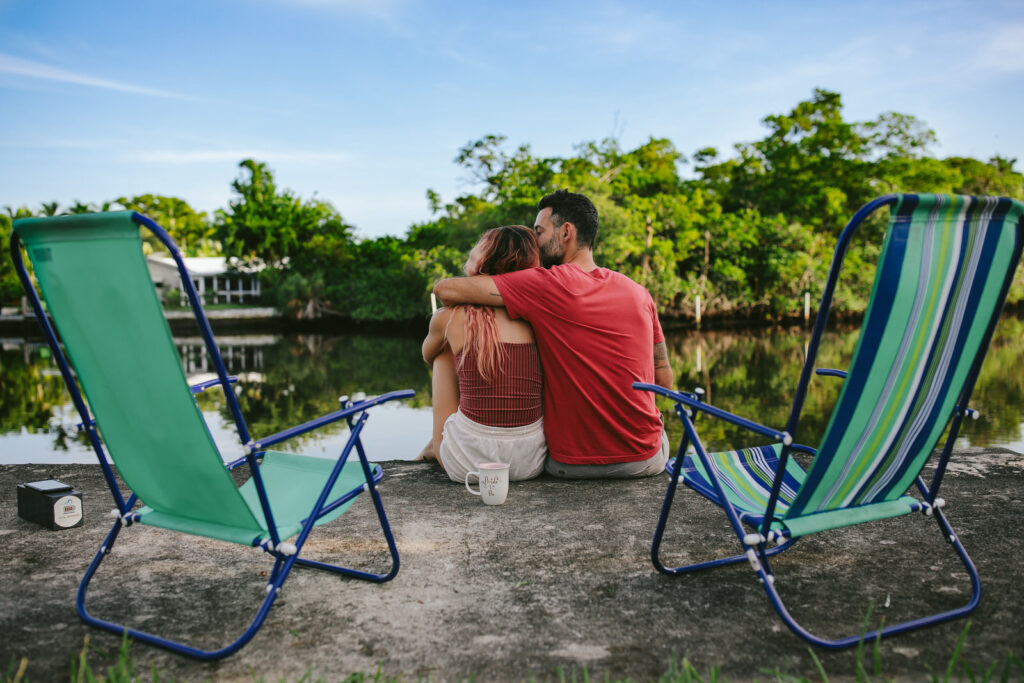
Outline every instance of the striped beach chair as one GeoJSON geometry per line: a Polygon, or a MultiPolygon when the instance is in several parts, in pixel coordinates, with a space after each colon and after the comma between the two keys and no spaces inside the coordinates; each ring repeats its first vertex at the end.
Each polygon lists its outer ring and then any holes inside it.
{"type": "MultiPolygon", "coordinates": [[[[265,438],[251,438],[220,354],[196,292],[177,247],[165,231],[149,219],[136,213],[120,212],[15,220],[10,245],[12,258],[99,461],[115,503],[115,522],[81,580],[77,596],[78,615],[88,624],[199,659],[216,659],[232,654],[248,642],[259,630],[291,569],[296,565],[331,571],[344,576],[378,582],[392,580],[399,568],[398,552],[376,486],[382,476],[381,467],[369,464],[360,438],[370,407],[415,394],[410,389],[368,398],[343,398],[340,410],[265,438]],[[265,597],[242,635],[224,648],[205,650],[90,615],[84,606],[89,583],[123,529],[140,524],[262,549],[269,555],[265,597]],[[143,255],[140,228],[147,228],[168,248],[176,264],[218,378],[189,387],[143,255]],[[300,554],[313,527],[337,518],[368,490],[390,554],[390,570],[377,574],[307,559],[300,554]],[[226,466],[193,395],[212,387],[221,387],[246,453],[226,466]],[[337,460],[271,450],[276,444],[343,419],[349,425],[349,437],[337,460]],[[38,287],[46,303],[45,313],[22,256],[22,246],[29,257],[38,287]],[[130,490],[123,495],[107,455],[130,490]],[[239,487],[230,474],[235,469],[249,478],[239,487]],[[354,449],[358,461],[347,463],[354,449]]],[[[127,576],[106,578],[129,592],[133,583],[127,576]]]]}
{"type": "Polygon", "coordinates": [[[813,644],[838,649],[859,643],[861,634],[830,640],[808,632],[790,616],[778,594],[769,559],[806,535],[920,511],[932,516],[963,562],[972,585],[972,595],[965,606],[879,629],[880,638],[963,616],[974,610],[981,596],[977,571],[943,513],[939,489],[963,419],[978,414],[967,404],[1022,252],[1024,204],[1005,198],[905,194],[885,196],[870,202],[856,214],[840,236],[786,427],[780,431],[715,408],[702,400],[703,392],[684,393],[638,382],[634,387],[671,398],[685,431],[676,457],[667,467],[670,479],[650,553],[657,570],[674,575],[748,560],[777,611],[791,630],[813,644]],[[844,255],[855,231],[875,210],[889,206],[890,217],[868,306],[849,370],[817,370],[818,374],[843,378],[842,390],[817,450],[793,442],[844,255]],[[680,567],[666,567],[660,560],[660,546],[679,479],[723,508],[741,544],[742,554],[680,567]],[[773,442],[769,445],[708,454],[693,424],[698,411],[737,424],[773,442]],[[921,472],[948,425],[949,431],[928,484],[921,472]],[[796,452],[814,456],[805,471],[791,455],[796,452]]]}

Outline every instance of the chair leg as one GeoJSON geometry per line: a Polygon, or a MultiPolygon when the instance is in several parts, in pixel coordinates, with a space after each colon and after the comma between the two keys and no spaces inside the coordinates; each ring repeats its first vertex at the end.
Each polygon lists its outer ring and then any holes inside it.
{"type": "MultiPolygon", "coordinates": [[[[676,458],[669,474],[670,479],[652,542],[651,551],[652,562],[657,570],[668,575],[678,575],[715,567],[734,564],[748,560],[746,553],[677,567],[668,567],[661,561],[660,552],[664,532],[680,478],[684,452],[689,439],[688,432],[684,437],[678,450],[676,458]]],[[[785,542],[769,549],[760,550],[762,555],[770,557],[785,551],[795,543],[797,539],[790,539],[785,542]]],[[[691,427],[684,418],[684,427],[691,427]]],[[[730,521],[736,516],[734,512],[730,517],[730,521]]],[[[694,438],[695,445],[700,441],[694,438]]],[[[741,536],[743,531],[737,531],[741,536]]]]}
{"type": "Polygon", "coordinates": [[[126,635],[130,638],[202,660],[215,660],[231,655],[249,642],[262,625],[292,565],[291,561],[286,562],[282,570],[278,572],[275,580],[252,621],[241,636],[226,647],[215,650],[203,650],[146,632],[97,618],[89,614],[84,605],[89,584],[104,557],[110,552],[121,528],[121,521],[117,520],[82,578],[77,594],[76,607],[80,618],[89,625],[120,635],[126,635]]]}
{"type": "Polygon", "coordinates": [[[680,573],[680,568],[669,568],[660,560],[660,550],[667,521],[679,481],[682,458],[678,453],[670,473],[670,479],[657,524],[651,547],[651,556],[652,562],[657,570],[670,575],[680,573]]]}
{"type": "Polygon", "coordinates": [[[370,495],[387,542],[392,561],[390,570],[383,574],[376,574],[300,558],[305,535],[301,538],[295,555],[287,556],[274,552],[275,561],[267,586],[267,594],[253,619],[242,635],[226,647],[215,650],[203,650],[149,633],[94,617],[84,608],[88,585],[105,556],[109,553],[121,530],[120,519],[114,524],[87,570],[79,587],[76,606],[80,618],[87,624],[121,635],[125,634],[130,638],[202,660],[215,660],[231,655],[248,643],[262,626],[288,575],[295,564],[328,571],[356,578],[380,583],[393,579],[399,569],[399,558],[397,548],[381,502],[374,478],[360,440],[356,439],[355,446],[358,452],[370,495]]]}
{"type": "Polygon", "coordinates": [[[396,545],[376,487],[370,478],[371,483],[369,487],[372,500],[388,546],[391,559],[391,567],[386,573],[380,574],[362,571],[299,557],[296,558],[296,563],[301,566],[328,571],[350,577],[380,583],[393,579],[399,571],[400,561],[396,545]]]}
{"type": "MultiPolygon", "coordinates": [[[[677,458],[673,470],[669,475],[669,487],[665,495],[665,501],[662,505],[662,512],[657,519],[657,525],[654,529],[654,538],[650,546],[650,558],[657,570],[670,575],[674,575],[742,562],[750,560],[745,553],[716,559],[673,567],[667,566],[660,556],[666,526],[679,483],[679,476],[678,469],[683,459],[677,458]]],[[[783,543],[763,551],[764,555],[770,557],[790,548],[796,543],[797,539],[791,539],[783,543]]]]}
{"type": "Polygon", "coordinates": [[[853,635],[833,640],[819,637],[806,630],[790,615],[777,591],[766,559],[762,559],[763,567],[754,568],[772,604],[784,622],[794,633],[812,644],[829,649],[841,649],[854,646],[866,639],[887,637],[919,628],[959,618],[971,613],[977,606],[980,600],[981,592],[980,579],[974,565],[959,539],[953,531],[941,511],[936,509],[934,513],[938,525],[947,542],[951,543],[969,574],[972,587],[972,595],[967,604],[962,607],[891,625],[869,633],[853,635]]]}
{"type": "Polygon", "coordinates": [[[299,565],[340,574],[354,578],[380,583],[393,579],[398,573],[400,566],[400,559],[396,545],[376,484],[376,480],[371,471],[361,440],[357,438],[355,445],[364,474],[368,489],[383,533],[388,546],[391,559],[391,568],[386,573],[380,574],[362,571],[307,559],[296,556],[296,561],[299,565]]]}

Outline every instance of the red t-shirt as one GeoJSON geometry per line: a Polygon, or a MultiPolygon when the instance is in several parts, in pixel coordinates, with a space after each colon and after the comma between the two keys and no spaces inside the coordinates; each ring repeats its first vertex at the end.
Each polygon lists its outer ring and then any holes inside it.
{"type": "Polygon", "coordinates": [[[653,456],[660,447],[662,424],[652,393],[633,390],[631,384],[636,381],[654,383],[653,344],[665,341],[653,301],[647,290],[624,275],[602,268],[587,272],[575,265],[567,264],[546,269],[536,268],[492,276],[510,317],[526,319],[533,328],[541,356],[544,373],[544,426],[550,455],[558,462],[570,464],[607,464],[639,461],[653,456]]]}

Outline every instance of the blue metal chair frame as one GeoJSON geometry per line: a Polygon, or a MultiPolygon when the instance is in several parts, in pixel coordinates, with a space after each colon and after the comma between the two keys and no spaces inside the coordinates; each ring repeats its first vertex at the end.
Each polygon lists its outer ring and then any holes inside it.
{"type": "Polygon", "coordinates": [[[266,596],[253,619],[240,637],[225,647],[214,650],[203,650],[149,633],[94,617],[84,608],[88,585],[105,556],[109,554],[123,526],[131,526],[135,520],[132,510],[138,500],[133,492],[126,500],[119,487],[95,425],[75,380],[51,322],[46,314],[23,261],[20,238],[13,231],[10,242],[10,255],[76,408],[82,420],[81,424],[98,458],[105,479],[115,501],[117,518],[85,573],[77,591],[76,605],[79,616],[87,624],[202,660],[220,659],[236,652],[249,642],[262,625],[291,569],[296,564],[378,583],[390,581],[397,575],[400,565],[398,550],[377,489],[384,473],[379,466],[371,467],[360,438],[369,408],[394,400],[412,397],[415,391],[402,390],[358,400],[342,397],[342,409],[257,441],[251,438],[236,397],[230,385],[238,379],[228,375],[207,318],[177,245],[165,230],[146,216],[134,212],[132,218],[137,224],[150,230],[169,251],[177,266],[183,286],[218,378],[191,386],[194,394],[218,385],[222,388],[246,454],[225,466],[231,470],[248,465],[270,533],[270,541],[252,543],[274,557],[274,564],[268,579],[266,596]],[[258,464],[268,447],[344,419],[350,428],[350,436],[312,510],[293,544],[281,543],[258,464]],[[391,563],[389,570],[378,574],[302,558],[299,554],[316,521],[357,496],[368,489],[388,547],[391,563]],[[353,448],[357,453],[366,483],[331,501],[327,500],[353,448]]]}
{"type": "MultiPolygon", "coordinates": [[[[847,648],[862,642],[864,633],[836,639],[822,638],[806,630],[790,615],[776,589],[769,558],[790,548],[797,541],[771,529],[783,477],[776,474],[763,520],[755,533],[748,532],[740,515],[726,495],[695,426],[697,413],[706,413],[783,444],[776,469],[777,474],[785,471],[787,461],[793,451],[815,455],[817,450],[793,441],[829,313],[842,262],[853,236],[868,216],[881,207],[893,205],[900,199],[895,195],[885,195],[867,204],[855,214],[840,235],[812,332],[787,425],[782,432],[704,403],[701,388],[687,394],[646,383],[633,383],[635,389],[651,391],[674,401],[676,412],[685,429],[676,458],[665,467],[670,479],[651,546],[651,560],[657,570],[668,575],[676,575],[748,561],[780,617],[794,633],[812,644],[831,649],[847,648]],[[732,528],[745,551],[741,554],[675,567],[666,566],[659,557],[666,524],[681,474],[684,455],[690,443],[711,478],[718,504],[723,508],[732,528]],[[768,548],[769,541],[776,541],[778,545],[768,548]]],[[[917,476],[915,484],[925,501],[915,508],[935,518],[941,534],[953,547],[970,577],[972,592],[967,604],[958,608],[887,626],[873,633],[882,638],[962,617],[973,611],[980,602],[981,586],[977,570],[940,508],[944,502],[936,497],[964,417],[979,415],[967,406],[1000,314],[997,310],[988,326],[977,357],[970,370],[954,411],[949,432],[930,483],[917,476]]],[[[819,368],[817,374],[845,378],[846,371],[819,368]]],[[[1000,302],[1004,301],[1010,282],[1007,278],[1000,295],[1000,302]]],[[[1016,259],[1020,258],[1021,245],[1018,239],[1016,259]]]]}

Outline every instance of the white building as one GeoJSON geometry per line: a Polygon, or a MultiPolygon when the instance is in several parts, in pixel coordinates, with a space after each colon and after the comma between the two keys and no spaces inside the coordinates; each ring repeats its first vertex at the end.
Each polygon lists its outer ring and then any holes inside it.
{"type": "MultiPolygon", "coordinates": [[[[224,257],[185,257],[184,262],[201,301],[205,304],[230,303],[249,303],[259,299],[261,295],[261,288],[257,274],[262,268],[246,269],[228,269],[228,260],[224,257]]],[[[179,302],[167,302],[174,304],[187,305],[176,262],[168,256],[158,255],[151,255],[146,258],[151,278],[156,286],[162,300],[166,301],[169,292],[176,291],[181,297],[179,302]]]]}

